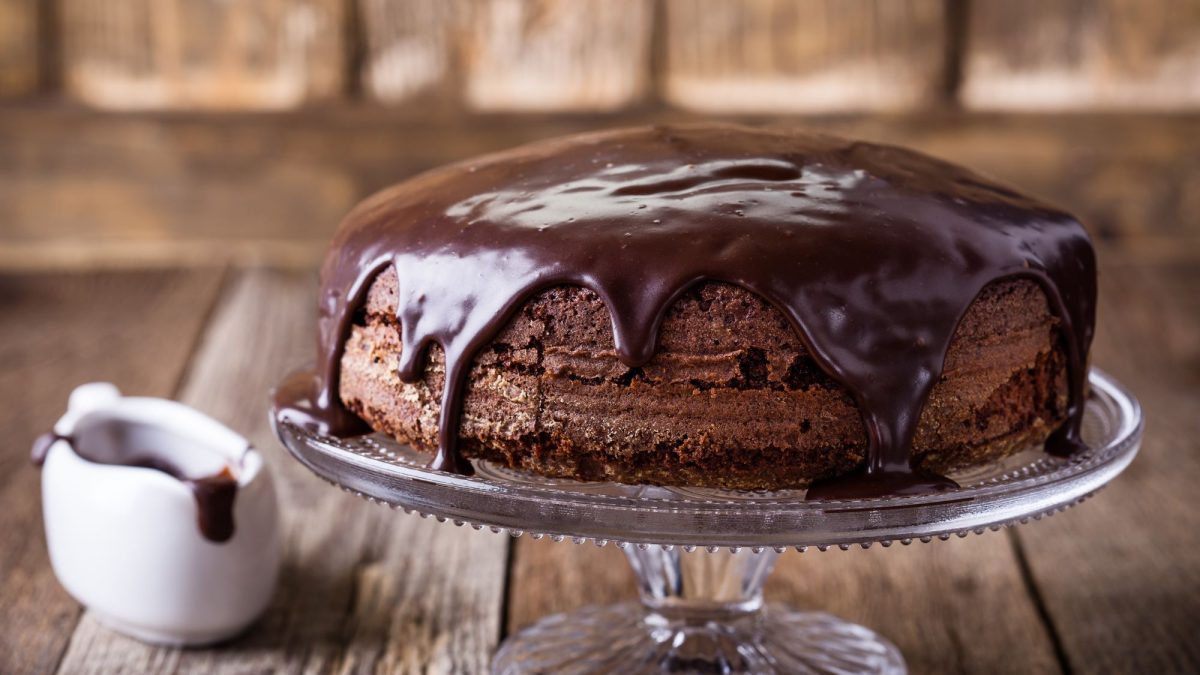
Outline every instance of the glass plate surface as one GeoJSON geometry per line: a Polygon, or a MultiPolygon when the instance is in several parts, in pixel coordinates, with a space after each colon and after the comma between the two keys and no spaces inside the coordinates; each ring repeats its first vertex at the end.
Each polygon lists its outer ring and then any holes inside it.
{"type": "Polygon", "coordinates": [[[512,533],[617,543],[652,544],[689,547],[797,548],[901,543],[984,531],[1052,513],[1084,500],[1123,470],[1137,453],[1143,421],[1138,402],[1110,376],[1093,369],[1082,434],[1090,449],[1070,458],[1053,457],[1036,448],[1025,451],[997,464],[951,475],[962,487],[934,494],[850,500],[806,500],[804,490],[754,492],[678,487],[643,486],[549,478],[476,461],[476,475],[469,477],[428,469],[428,457],[381,434],[345,439],[316,434],[286,422],[276,422],[276,432],[295,457],[324,479],[362,496],[426,516],[512,533]]]}

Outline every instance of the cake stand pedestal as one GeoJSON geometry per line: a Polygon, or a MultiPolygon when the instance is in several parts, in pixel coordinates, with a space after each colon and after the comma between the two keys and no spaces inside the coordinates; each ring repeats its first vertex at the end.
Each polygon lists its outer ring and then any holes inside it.
{"type": "Polygon", "coordinates": [[[804,491],[742,492],[554,480],[476,461],[476,476],[466,477],[427,469],[428,457],[379,435],[342,439],[318,435],[286,422],[276,422],[276,432],[295,457],[318,475],[348,491],[391,507],[498,532],[623,547],[638,578],[641,602],[594,608],[548,617],[504,641],[493,662],[494,673],[794,673],[905,672],[903,658],[890,642],[868,629],[823,613],[803,612],[763,602],[761,589],[779,553],[787,549],[886,546],[978,533],[1039,518],[1081,502],[1121,472],[1137,453],[1143,421],[1137,401],[1105,374],[1093,370],[1082,434],[1090,450],[1065,459],[1031,449],[994,466],[953,475],[961,488],[935,494],[852,500],[805,500],[804,491]]]}

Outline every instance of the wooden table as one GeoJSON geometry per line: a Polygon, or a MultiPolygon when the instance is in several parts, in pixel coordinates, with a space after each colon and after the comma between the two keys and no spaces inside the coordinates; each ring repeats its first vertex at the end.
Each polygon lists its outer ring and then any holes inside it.
{"type": "MultiPolygon", "coordinates": [[[[619,550],[512,538],[392,512],[332,489],[288,457],[267,428],[266,392],[285,372],[312,359],[315,278],[310,269],[227,266],[8,273],[0,276],[0,416],[5,442],[0,454],[0,673],[159,672],[299,673],[352,672],[482,672],[500,639],[547,613],[632,597],[635,589],[619,550]],[[49,568],[42,531],[38,472],[27,461],[29,443],[59,415],[74,384],[108,379],[130,393],[174,397],[209,413],[249,436],[266,455],[276,475],[286,521],[286,565],[270,612],[246,635],[218,648],[186,650],[152,648],[107,631],[62,591],[49,568]]],[[[1172,245],[1104,244],[1099,334],[1093,359],[1141,397],[1149,422],[1141,456],[1113,485],[1078,509],[1012,530],[906,547],[785,554],[767,588],[768,598],[832,612],[877,630],[900,646],[914,672],[1193,672],[1200,669],[1200,515],[1195,498],[1200,480],[1200,247],[1191,235],[1172,245]]],[[[970,136],[933,142],[976,143],[970,136]]]]}

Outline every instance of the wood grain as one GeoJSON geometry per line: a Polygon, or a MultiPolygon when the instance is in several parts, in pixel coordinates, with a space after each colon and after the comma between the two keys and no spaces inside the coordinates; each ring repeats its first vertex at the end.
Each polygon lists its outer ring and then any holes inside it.
{"type": "Polygon", "coordinates": [[[463,6],[461,0],[409,0],[405,2],[394,2],[390,0],[357,0],[364,51],[361,75],[364,91],[371,99],[390,104],[418,99],[424,109],[433,101],[446,109],[461,106],[461,74],[455,46],[463,6]]]}
{"type": "Polygon", "coordinates": [[[652,0],[473,0],[465,19],[461,47],[466,103],[476,110],[559,111],[594,111],[615,110],[635,102],[641,96],[648,80],[652,11],[652,0]]]}
{"type": "Polygon", "coordinates": [[[315,286],[312,275],[250,271],[232,282],[204,337],[179,398],[247,434],[264,455],[277,480],[285,530],[285,566],[276,598],[266,615],[248,634],[218,648],[182,650],[150,647],[108,631],[87,615],[81,622],[59,669],[62,673],[153,672],[286,672],[483,672],[499,637],[508,538],[394,512],[331,488],[290,457],[272,435],[267,420],[267,392],[288,371],[311,360],[315,286]]]}
{"type": "Polygon", "coordinates": [[[1017,673],[1047,673],[1059,670],[1052,644],[1024,582],[1011,544],[1005,533],[987,533],[966,538],[883,548],[818,551],[784,554],[766,588],[767,600],[780,600],[800,608],[824,610],[878,631],[899,646],[912,672],[1017,673]]]}
{"type": "Polygon", "coordinates": [[[39,473],[28,461],[28,450],[35,436],[48,430],[64,410],[72,387],[87,381],[111,381],[129,393],[162,396],[172,395],[218,290],[220,271],[1,276],[0,287],[0,390],[3,394],[0,421],[5,443],[0,455],[0,617],[0,673],[42,673],[54,671],[79,616],[78,606],[58,585],[49,566],[42,526],[39,473]]]}
{"type": "Polygon", "coordinates": [[[38,0],[0,0],[0,98],[15,97],[31,93],[37,88],[39,78],[38,40],[38,0]]]}
{"type": "Polygon", "coordinates": [[[625,107],[642,96],[648,82],[653,0],[419,0],[401,3],[378,0],[359,0],[367,50],[363,73],[367,90],[375,99],[391,103],[407,102],[426,110],[431,103],[449,109],[466,107],[486,111],[604,111],[625,107]]]}
{"type": "Polygon", "coordinates": [[[1200,645],[1195,638],[1195,626],[1200,617],[1200,514],[1193,498],[1200,479],[1200,268],[1193,264],[1143,265],[1109,264],[1102,278],[1101,321],[1092,360],[1133,390],[1145,408],[1147,429],[1141,452],[1129,469],[1096,497],[1075,510],[1016,530],[1038,588],[1074,672],[1176,673],[1200,671],[1200,645]]]}
{"type": "Polygon", "coordinates": [[[935,0],[666,0],[664,36],[665,68],[662,78],[665,99],[675,104],[703,112],[843,112],[849,110],[899,110],[936,103],[944,80],[946,37],[943,2],[935,0]]]}
{"type": "Polygon", "coordinates": [[[1038,0],[1010,0],[1006,2],[979,2],[971,4],[961,95],[964,105],[975,108],[1018,110],[1125,108],[1194,109],[1200,102],[1200,5],[1192,0],[1161,0],[1149,3],[1138,0],[1095,0],[1045,3],[1038,0]]]}
{"type": "Polygon", "coordinates": [[[116,4],[102,0],[61,0],[60,7],[65,85],[69,94],[89,104],[115,110],[148,109],[287,109],[309,101],[341,95],[344,81],[343,4],[338,0],[281,0],[253,3],[230,3],[211,0],[127,0],[116,4]]]}

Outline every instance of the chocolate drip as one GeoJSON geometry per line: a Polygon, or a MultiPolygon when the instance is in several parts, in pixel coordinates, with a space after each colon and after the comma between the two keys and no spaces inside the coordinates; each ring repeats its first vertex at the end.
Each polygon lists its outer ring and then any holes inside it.
{"type": "Polygon", "coordinates": [[[235,528],[233,514],[238,488],[238,481],[227,466],[217,474],[196,479],[188,479],[172,473],[190,487],[197,505],[197,527],[204,537],[215,542],[224,542],[232,538],[235,528]]]}
{"type": "Polygon", "coordinates": [[[688,287],[705,280],[736,283],[781,309],[821,368],[848,389],[860,409],[868,440],[867,461],[861,473],[814,486],[812,496],[862,496],[942,489],[954,483],[912,469],[910,443],[928,394],[941,375],[945,355],[960,318],[985,286],[1002,278],[1027,277],[1041,284],[1061,322],[1070,383],[1068,421],[1048,441],[1049,451],[1067,453],[1079,447],[1086,359],[1094,322],[1095,260],[1086,230],[1071,216],[950,164],[908,150],[823,136],[726,126],[627,129],[552,140],[428,172],[376,195],[357,207],[341,225],[322,270],[318,362],[315,371],[295,374],[276,394],[280,416],[336,436],[370,431],[362,421],[341,406],[337,392],[342,344],[372,279],[389,265],[397,273],[402,347],[399,375],[407,383],[421,377],[423,353],[435,341],[445,350],[446,373],[436,468],[468,473],[471,466],[456,452],[457,426],[465,380],[475,353],[494,338],[520,306],[538,291],[557,285],[580,285],[598,293],[610,311],[617,356],[630,368],[644,365],[655,353],[658,328],[667,309],[688,287]]]}
{"type": "Polygon", "coordinates": [[[233,513],[239,483],[227,465],[216,474],[197,478],[188,477],[179,467],[159,457],[135,450],[115,452],[108,438],[126,439],[131,436],[123,431],[114,431],[110,427],[127,423],[113,422],[98,425],[101,429],[89,429],[82,440],[52,432],[41,435],[35,440],[31,453],[31,459],[36,466],[42,466],[51,446],[60,440],[68,442],[79,456],[89,461],[101,464],[146,468],[162,472],[178,480],[189,487],[196,502],[198,529],[206,539],[218,543],[227,541],[233,536],[235,528],[233,513]],[[99,452],[88,452],[87,448],[95,444],[86,438],[86,434],[97,434],[99,452]]]}

